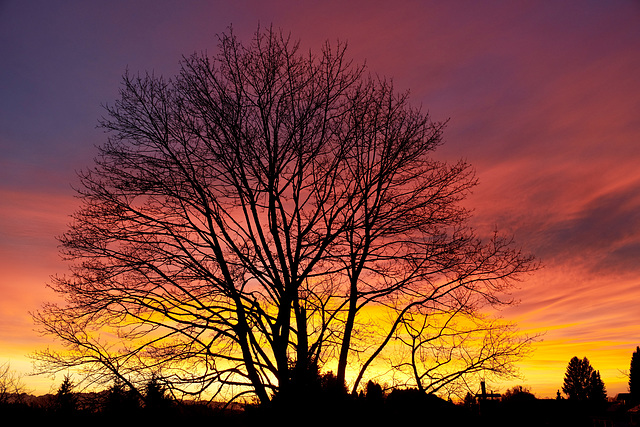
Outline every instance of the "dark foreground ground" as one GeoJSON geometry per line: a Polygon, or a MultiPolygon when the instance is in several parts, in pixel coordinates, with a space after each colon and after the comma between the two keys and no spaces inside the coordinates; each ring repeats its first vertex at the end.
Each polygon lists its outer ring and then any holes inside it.
{"type": "Polygon", "coordinates": [[[325,426],[330,427],[353,426],[467,426],[490,427],[516,426],[583,427],[628,427],[640,425],[638,417],[630,405],[611,403],[600,405],[562,400],[534,399],[512,399],[508,401],[487,401],[456,405],[433,396],[408,392],[376,399],[344,397],[340,398],[282,402],[266,407],[255,406],[223,408],[219,405],[167,402],[152,408],[127,405],[93,406],[84,401],[84,407],[77,401],[73,407],[66,408],[49,404],[24,401],[17,403],[0,405],[0,425],[40,425],[87,426],[92,427],[142,425],[147,426],[172,425],[180,427],[196,425],[209,426],[325,426]]]}

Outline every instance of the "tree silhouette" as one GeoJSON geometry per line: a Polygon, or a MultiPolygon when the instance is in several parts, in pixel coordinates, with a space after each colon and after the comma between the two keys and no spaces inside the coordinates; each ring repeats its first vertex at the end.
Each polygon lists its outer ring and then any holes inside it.
{"type": "Polygon", "coordinates": [[[381,385],[376,382],[369,380],[366,385],[365,390],[365,398],[367,402],[373,405],[382,405],[384,398],[384,393],[381,385]]]}
{"type": "Polygon", "coordinates": [[[607,399],[605,386],[601,379],[599,372],[594,370],[587,358],[581,359],[574,357],[569,362],[565,375],[562,390],[568,397],[569,399],[583,401],[590,400],[593,402],[603,402],[607,399]]]}
{"type": "Polygon", "coordinates": [[[593,370],[587,358],[581,359],[574,357],[569,362],[565,375],[562,390],[568,397],[569,399],[576,400],[586,400],[588,387],[593,370]]]}
{"type": "Polygon", "coordinates": [[[529,389],[524,387],[520,385],[518,385],[509,389],[502,394],[501,400],[504,402],[510,401],[511,402],[525,403],[536,399],[529,389]]]}
{"type": "Polygon", "coordinates": [[[589,386],[588,395],[588,399],[592,402],[597,404],[599,403],[603,403],[607,401],[607,395],[605,386],[601,378],[599,371],[594,370],[591,375],[589,386]]]}
{"type": "MultiPolygon", "coordinates": [[[[63,254],[73,263],[69,275],[55,278],[50,287],[67,299],[64,306],[49,304],[33,316],[42,330],[64,341],[68,352],[42,351],[35,355],[43,370],[83,367],[88,375],[125,378],[140,383],[159,367],[172,379],[172,387],[193,395],[205,390],[233,399],[252,392],[262,403],[278,396],[298,396],[316,382],[318,370],[333,360],[337,367],[336,384],[344,384],[349,370],[354,391],[374,361],[381,363],[399,329],[421,315],[429,319],[432,312],[475,320],[483,306],[510,303],[503,295],[517,279],[536,265],[498,233],[485,242],[468,225],[469,212],[459,205],[476,182],[469,164],[435,161],[431,153],[442,141],[443,123],[432,122],[428,115],[410,105],[406,94],[397,94],[389,81],[369,76],[345,57],[345,45],[325,45],[318,55],[302,54],[288,36],[270,29],[257,31],[251,44],[243,45],[231,34],[220,36],[217,56],[195,55],[183,59],[180,73],[172,81],[152,75],[134,77],[126,73],[120,97],[100,125],[111,134],[92,169],[81,173],[80,207],[68,232],[61,239],[63,254]],[[385,323],[370,316],[384,312],[385,323]]],[[[473,366],[505,373],[528,341],[509,336],[499,363],[473,366]]],[[[502,325],[485,321],[477,336],[504,336],[502,325]]],[[[446,345],[466,347],[467,339],[445,342],[421,341],[420,349],[446,345]]],[[[451,333],[469,334],[465,328],[451,333]]]]}
{"type": "Polygon", "coordinates": [[[0,365],[0,406],[10,404],[18,403],[21,398],[22,394],[26,392],[26,388],[22,381],[22,377],[12,370],[9,363],[7,362],[0,365]]]}
{"type": "Polygon", "coordinates": [[[476,397],[470,392],[467,392],[463,400],[463,406],[468,409],[475,409],[477,405],[476,397]]]}
{"type": "Polygon", "coordinates": [[[635,403],[640,402],[640,347],[637,347],[635,352],[633,352],[630,365],[629,376],[629,391],[631,395],[631,400],[635,403]]]}
{"type": "Polygon", "coordinates": [[[161,384],[157,375],[153,375],[146,384],[144,398],[145,409],[156,412],[167,408],[170,402],[169,398],[167,396],[165,387],[161,384]]]}
{"type": "Polygon", "coordinates": [[[514,325],[474,313],[470,314],[460,312],[466,308],[462,305],[438,310],[421,307],[408,313],[403,319],[401,325],[396,332],[396,340],[404,344],[408,350],[393,358],[395,372],[404,372],[409,379],[406,383],[425,393],[439,393],[447,397],[454,396],[462,399],[468,391],[468,383],[478,383],[484,378],[492,377],[497,378],[514,376],[513,362],[528,353],[530,343],[535,337],[520,338],[514,325]]]}
{"type": "Polygon", "coordinates": [[[131,390],[123,381],[116,377],[111,387],[108,390],[104,407],[104,411],[109,414],[130,414],[140,407],[140,398],[139,393],[135,390],[131,390]]]}
{"type": "Polygon", "coordinates": [[[69,375],[66,374],[55,396],[54,405],[54,409],[57,413],[64,414],[70,414],[74,412],[78,409],[78,398],[75,392],[73,391],[74,385],[69,375]]]}

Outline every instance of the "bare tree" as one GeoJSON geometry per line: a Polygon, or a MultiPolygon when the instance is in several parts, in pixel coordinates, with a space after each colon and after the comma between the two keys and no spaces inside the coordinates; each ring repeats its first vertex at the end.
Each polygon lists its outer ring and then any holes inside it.
{"type": "Polygon", "coordinates": [[[12,370],[9,363],[7,362],[0,364],[0,405],[16,403],[20,401],[23,393],[26,393],[26,388],[22,380],[22,378],[19,374],[12,370]]]}
{"type": "Polygon", "coordinates": [[[520,275],[535,267],[533,260],[499,237],[483,244],[468,226],[468,212],[458,205],[476,183],[471,167],[463,162],[448,164],[434,160],[430,154],[441,142],[444,123],[433,123],[427,114],[409,104],[406,94],[397,94],[389,81],[366,75],[364,67],[354,66],[345,56],[346,46],[325,44],[319,55],[301,53],[297,44],[277,31],[259,29],[251,43],[243,46],[232,34],[220,36],[217,56],[194,55],[183,60],[180,74],[172,81],[151,75],[134,77],[126,73],[120,98],[100,124],[111,134],[93,168],[81,173],[80,207],[68,232],[61,239],[63,252],[72,263],[70,275],[57,277],[50,286],[66,298],[65,306],[47,305],[34,317],[44,331],[61,339],[67,352],[45,351],[34,355],[49,371],[82,365],[96,377],[140,383],[152,373],[170,378],[169,384],[191,394],[206,390],[236,398],[249,392],[265,403],[275,395],[297,394],[317,379],[318,369],[335,363],[339,383],[349,378],[354,391],[373,362],[379,359],[400,327],[416,312],[471,312],[484,304],[503,304],[502,295],[520,275]],[[367,322],[370,307],[390,315],[388,324],[367,322]]]}
{"type": "Polygon", "coordinates": [[[405,384],[428,393],[437,393],[448,398],[455,396],[461,399],[482,380],[514,377],[518,373],[513,363],[528,354],[531,342],[537,337],[519,335],[514,325],[476,312],[461,312],[463,307],[459,306],[440,312],[434,309],[411,312],[403,317],[401,327],[396,332],[396,338],[401,344],[398,354],[393,359],[393,367],[397,372],[405,374],[405,384]]]}

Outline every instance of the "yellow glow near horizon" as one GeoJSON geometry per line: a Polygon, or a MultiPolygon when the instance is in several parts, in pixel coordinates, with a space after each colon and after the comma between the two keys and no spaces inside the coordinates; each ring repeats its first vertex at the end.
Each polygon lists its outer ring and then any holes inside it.
{"type": "MultiPolygon", "coordinates": [[[[594,369],[599,370],[610,399],[619,393],[628,391],[628,379],[624,373],[628,371],[632,353],[636,350],[632,344],[609,341],[592,341],[580,343],[562,338],[554,338],[552,330],[540,341],[534,344],[532,355],[516,364],[520,372],[520,378],[487,385],[493,390],[502,392],[515,385],[524,385],[539,398],[555,398],[557,390],[561,390],[563,380],[567,365],[572,356],[587,357],[594,369]]],[[[32,361],[25,355],[33,351],[31,347],[3,346],[0,362],[9,362],[12,370],[21,375],[27,390],[37,395],[55,392],[62,376],[53,377],[44,375],[32,375],[32,361]]],[[[388,369],[373,365],[365,378],[375,380],[381,383],[390,383],[388,369]]],[[[327,363],[325,370],[335,370],[335,366],[327,363]]],[[[350,370],[349,382],[353,383],[354,375],[350,370]]]]}

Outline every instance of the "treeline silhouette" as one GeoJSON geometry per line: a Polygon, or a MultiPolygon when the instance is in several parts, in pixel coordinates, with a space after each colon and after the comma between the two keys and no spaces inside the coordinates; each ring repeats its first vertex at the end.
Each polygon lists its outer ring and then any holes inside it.
{"type": "Polygon", "coordinates": [[[478,394],[468,393],[462,401],[455,403],[414,388],[387,387],[370,380],[359,393],[349,393],[346,384],[332,372],[322,373],[318,369],[303,378],[292,377],[292,382],[305,384],[294,389],[305,391],[301,393],[278,392],[268,403],[229,403],[175,398],[170,383],[153,375],[139,390],[126,384],[124,380],[116,380],[105,390],[98,392],[78,392],[70,376],[65,376],[55,393],[37,397],[26,393],[17,376],[10,371],[8,364],[2,365],[0,380],[0,422],[18,419],[29,423],[60,421],[66,426],[89,425],[95,426],[121,424],[131,425],[152,423],[160,425],[201,422],[211,425],[228,426],[277,425],[286,426],[380,426],[395,425],[500,427],[505,426],[640,426],[640,347],[633,353],[629,374],[629,392],[608,400],[599,372],[593,368],[587,358],[573,357],[568,364],[562,388],[565,398],[558,390],[556,399],[538,399],[527,387],[515,386],[501,394],[488,392],[482,380],[478,394]]]}
{"type": "Polygon", "coordinates": [[[306,393],[293,396],[277,396],[268,405],[250,404],[226,405],[222,403],[174,399],[155,378],[150,379],[143,391],[130,390],[118,381],[102,392],[80,393],[74,391],[74,383],[66,376],[55,394],[50,394],[36,398],[25,393],[13,396],[0,404],[0,420],[18,419],[31,422],[63,421],[65,425],[91,425],[95,426],[121,424],[131,425],[151,423],[158,424],[204,422],[210,425],[229,426],[269,425],[302,426],[384,426],[388,425],[455,426],[462,425],[483,426],[563,426],[630,425],[636,420],[629,413],[632,402],[611,402],[598,406],[587,400],[563,399],[538,399],[527,389],[521,386],[513,387],[501,395],[482,392],[475,395],[469,393],[462,402],[454,403],[415,389],[394,388],[386,390],[380,384],[370,381],[360,393],[350,395],[332,372],[318,375],[308,388],[306,393]]]}
{"type": "Polygon", "coordinates": [[[74,384],[69,376],[65,376],[56,393],[39,396],[34,396],[25,392],[9,394],[0,400],[0,426],[6,421],[18,419],[22,421],[39,422],[62,421],[65,426],[84,425],[91,425],[95,426],[120,424],[133,425],[151,422],[162,425],[170,421],[186,420],[191,421],[233,421],[233,423],[224,425],[238,425],[237,421],[242,418],[243,408],[238,405],[226,407],[223,403],[192,400],[178,400],[173,398],[154,376],[148,381],[143,391],[130,389],[117,380],[109,388],[99,392],[76,392],[74,384]]]}

